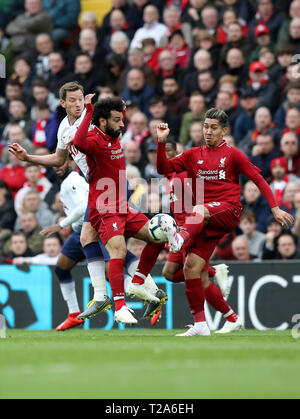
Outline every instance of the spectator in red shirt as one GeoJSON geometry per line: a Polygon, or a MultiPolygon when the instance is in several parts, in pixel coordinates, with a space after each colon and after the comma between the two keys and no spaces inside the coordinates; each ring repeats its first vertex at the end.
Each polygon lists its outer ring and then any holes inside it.
{"type": "Polygon", "coordinates": [[[14,199],[16,194],[23,186],[27,179],[25,175],[25,168],[17,158],[12,154],[10,152],[8,156],[9,162],[7,165],[3,166],[2,170],[0,172],[0,179],[4,180],[12,192],[14,199]]]}

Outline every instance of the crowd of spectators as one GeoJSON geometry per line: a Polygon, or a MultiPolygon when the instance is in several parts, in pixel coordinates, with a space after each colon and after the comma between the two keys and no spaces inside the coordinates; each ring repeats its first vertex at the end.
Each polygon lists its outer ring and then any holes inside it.
{"type": "MultiPolygon", "coordinates": [[[[229,115],[229,131],[225,141],[244,152],[254,164],[260,168],[282,207],[295,217],[295,226],[288,233],[273,219],[267,203],[254,183],[241,176],[243,212],[238,230],[224,237],[216,249],[214,258],[227,260],[300,259],[300,78],[299,65],[300,39],[300,0],[151,0],[111,0],[111,9],[99,27],[96,13],[92,11],[81,13],[81,0],[0,0],[0,31],[1,75],[6,69],[6,77],[0,77],[0,263],[54,263],[62,245],[71,231],[66,229],[51,241],[40,235],[42,229],[56,222],[64,213],[59,196],[59,181],[52,169],[23,164],[7,151],[7,144],[18,142],[31,154],[48,154],[56,149],[58,127],[65,114],[59,99],[59,88],[63,83],[76,80],[85,87],[85,94],[96,93],[96,99],[114,95],[120,95],[128,106],[122,142],[126,159],[129,184],[132,190],[131,201],[138,209],[147,202],[146,212],[150,216],[161,211],[166,197],[161,187],[150,189],[151,180],[162,178],[156,172],[157,124],[167,121],[179,152],[203,145],[202,120],[206,110],[213,106],[223,110],[229,115]]],[[[131,244],[139,253],[142,244],[133,240],[131,244]]]]}

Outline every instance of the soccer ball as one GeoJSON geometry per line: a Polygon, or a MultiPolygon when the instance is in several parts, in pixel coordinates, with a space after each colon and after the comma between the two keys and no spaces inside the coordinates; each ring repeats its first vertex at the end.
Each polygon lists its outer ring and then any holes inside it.
{"type": "Polygon", "coordinates": [[[150,221],[148,227],[149,232],[153,239],[161,243],[167,242],[167,238],[166,234],[162,229],[160,224],[161,224],[162,219],[169,220],[167,221],[171,224],[172,222],[177,231],[177,225],[174,219],[170,216],[166,214],[156,214],[150,221]]]}

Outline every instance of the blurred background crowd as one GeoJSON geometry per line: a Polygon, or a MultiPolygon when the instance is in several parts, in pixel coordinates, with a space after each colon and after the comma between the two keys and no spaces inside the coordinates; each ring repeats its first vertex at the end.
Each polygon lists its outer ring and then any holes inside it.
{"type": "MultiPolygon", "coordinates": [[[[88,0],[0,0],[0,263],[21,263],[55,264],[60,248],[72,231],[67,227],[58,236],[46,239],[39,234],[42,229],[53,224],[64,215],[59,193],[60,183],[54,170],[22,163],[7,151],[7,145],[12,142],[20,143],[30,154],[47,154],[56,150],[58,126],[66,114],[60,104],[58,92],[63,83],[76,80],[84,86],[86,94],[96,92],[97,99],[113,95],[120,95],[127,104],[126,126],[122,140],[127,165],[128,179],[132,190],[131,201],[138,209],[146,195],[148,216],[161,212],[165,193],[160,189],[147,193],[151,179],[160,178],[156,171],[157,123],[168,122],[178,153],[203,144],[202,119],[207,109],[215,106],[229,114],[230,128],[226,141],[244,152],[254,164],[260,168],[282,207],[292,214],[296,221],[291,232],[283,231],[273,218],[267,203],[253,183],[241,177],[244,210],[238,230],[222,238],[213,258],[227,260],[300,259],[300,26],[300,0],[150,0],[105,0],[108,12],[101,17],[94,7],[87,8],[88,0]]],[[[144,243],[131,239],[128,246],[136,255],[140,253],[144,243]]],[[[166,260],[166,251],[159,258],[166,260]]]]}

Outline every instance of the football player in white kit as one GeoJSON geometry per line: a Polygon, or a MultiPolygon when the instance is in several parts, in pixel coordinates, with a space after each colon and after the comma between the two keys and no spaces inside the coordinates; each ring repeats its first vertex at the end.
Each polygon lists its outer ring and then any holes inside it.
{"type": "MultiPolygon", "coordinates": [[[[15,143],[8,146],[10,152],[16,156],[19,160],[29,162],[48,167],[61,167],[66,161],[69,153],[87,180],[88,180],[88,168],[85,155],[77,150],[74,146],[68,147],[70,140],[75,134],[86,113],[84,91],[83,87],[78,82],[71,82],[63,85],[60,90],[60,104],[66,111],[67,115],[61,123],[58,132],[58,141],[55,153],[42,156],[30,155],[19,144],[15,143]]],[[[103,276],[103,268],[98,262],[103,258],[98,241],[98,234],[93,228],[88,220],[88,211],[87,211],[83,222],[80,239],[81,244],[87,259],[89,272],[95,293],[94,298],[89,304],[87,310],[81,314],[80,319],[89,318],[106,310],[107,305],[110,305],[110,299],[101,292],[96,293],[96,290],[103,290],[103,276]]],[[[155,295],[158,289],[152,278],[149,278],[149,291],[153,296],[153,302],[157,302],[157,298],[155,295]]]]}

